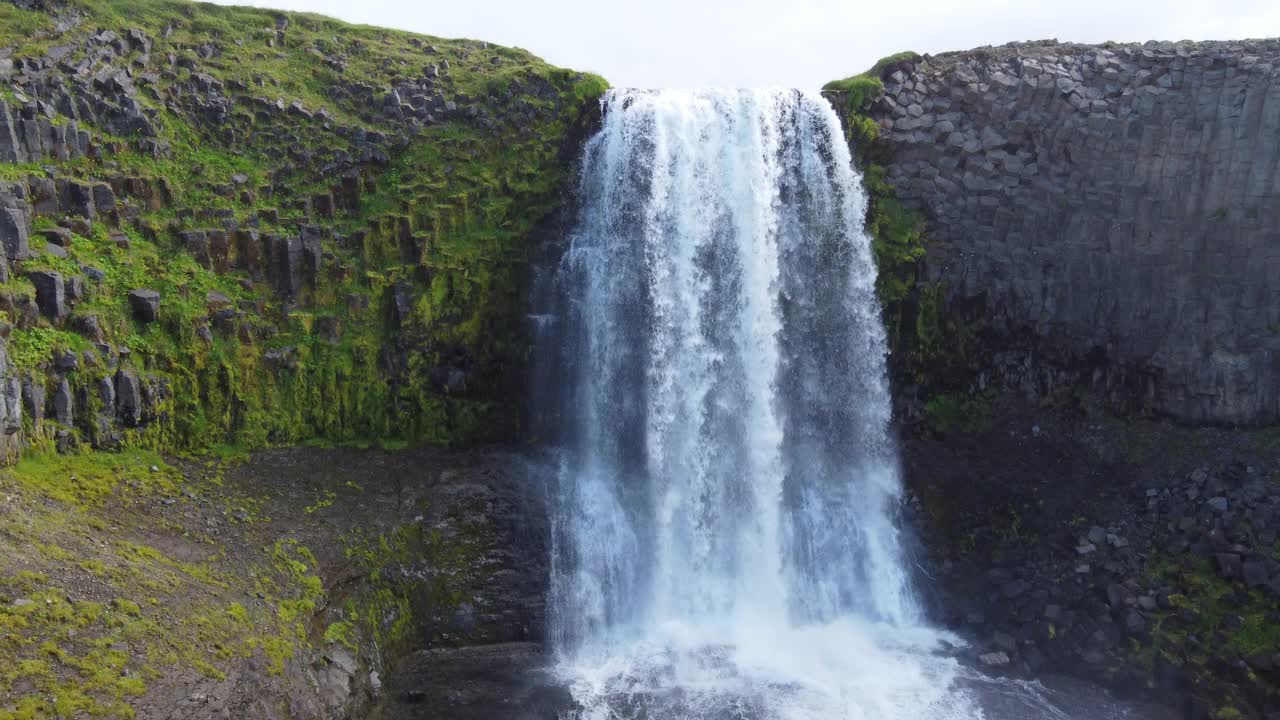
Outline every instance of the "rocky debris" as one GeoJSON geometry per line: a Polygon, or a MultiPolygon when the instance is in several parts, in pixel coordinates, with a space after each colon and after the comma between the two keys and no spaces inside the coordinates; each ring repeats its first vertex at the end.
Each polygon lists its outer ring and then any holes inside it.
{"type": "Polygon", "coordinates": [[[1276,93],[1280,40],[1086,45],[1028,42],[932,56],[892,67],[870,111],[893,150],[887,178],[905,205],[923,209],[931,220],[926,279],[948,287],[950,308],[983,302],[984,331],[1027,346],[1007,363],[994,362],[990,379],[1020,392],[1047,397],[1069,382],[1084,385],[1121,409],[1143,406],[1190,421],[1265,423],[1280,420],[1280,338],[1268,300],[1280,294],[1280,255],[1274,254],[1274,228],[1280,226],[1280,188],[1247,159],[1280,156],[1280,117],[1264,99],[1276,93]],[[1210,308],[1190,316],[1184,308],[1210,308]]]}
{"type": "MultiPolygon", "coordinates": [[[[936,609],[956,630],[974,638],[971,659],[984,664],[983,655],[1005,653],[1010,671],[1034,675],[1044,672],[1082,673],[1096,680],[1122,681],[1127,687],[1152,687],[1172,698],[1188,693],[1215,698],[1214,704],[1252,705],[1258,717],[1280,709],[1280,703],[1265,691],[1279,678],[1280,664],[1262,670],[1243,648],[1263,648],[1267,655],[1280,653],[1280,647],[1255,625],[1280,619],[1280,559],[1274,554],[1280,535],[1280,488],[1273,479],[1279,470],[1273,450],[1245,441],[1203,454],[1218,459],[1197,468],[1183,459],[1178,473],[1143,468],[1138,477],[1130,466],[1117,467],[1105,452],[1091,465],[1061,466],[1066,456],[1086,452],[1080,444],[1056,446],[1043,435],[1029,442],[1011,462],[954,473],[966,492],[984,493],[977,505],[986,505],[986,492],[1032,498],[1016,516],[1016,533],[1003,509],[954,529],[962,537],[976,537],[973,563],[957,558],[954,541],[938,538],[934,550],[949,558],[927,570],[948,592],[936,609]],[[999,477],[990,488],[977,488],[962,479],[972,472],[999,477]],[[1034,457],[1046,467],[1028,477],[1022,463],[1034,457]],[[1083,544],[1092,548],[1085,563],[1078,552],[1083,544]]],[[[932,491],[946,494],[962,487],[946,481],[932,491]]],[[[909,470],[913,487],[925,466],[909,470]]],[[[924,453],[924,443],[913,443],[906,452],[924,453]]],[[[937,473],[930,473],[926,483],[939,482],[937,473]]],[[[932,462],[945,463],[955,459],[945,455],[932,462]]],[[[990,452],[1010,452],[1009,447],[995,447],[990,452]]]]}
{"type": "Polygon", "coordinates": [[[146,289],[136,289],[129,292],[128,297],[133,316],[141,322],[147,323],[154,322],[158,319],[160,296],[157,291],[146,289]]]}

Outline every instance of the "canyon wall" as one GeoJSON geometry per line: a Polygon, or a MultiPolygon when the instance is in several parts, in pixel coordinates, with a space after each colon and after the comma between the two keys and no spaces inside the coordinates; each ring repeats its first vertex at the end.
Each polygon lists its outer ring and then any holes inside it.
{"type": "Polygon", "coordinates": [[[879,137],[890,145],[886,179],[904,205],[924,211],[930,236],[922,281],[941,285],[949,315],[964,315],[990,351],[981,382],[1002,382],[1033,395],[1047,395],[1065,379],[1092,387],[1128,410],[1150,411],[1189,421],[1235,424],[1269,423],[1280,419],[1280,40],[1091,46],[1037,42],[906,59],[877,68],[884,90],[867,99],[864,114],[879,124],[879,137]]]}

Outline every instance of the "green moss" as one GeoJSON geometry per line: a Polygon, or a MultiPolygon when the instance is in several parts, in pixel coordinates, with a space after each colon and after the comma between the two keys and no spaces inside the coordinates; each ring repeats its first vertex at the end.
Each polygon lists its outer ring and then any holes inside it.
{"type": "Polygon", "coordinates": [[[157,453],[137,449],[117,454],[97,453],[90,452],[66,455],[43,453],[35,453],[23,459],[14,467],[0,471],[0,476],[7,476],[53,500],[74,505],[96,504],[114,493],[126,477],[132,481],[131,490],[173,491],[175,472],[157,453]]]}
{"type": "Polygon", "coordinates": [[[357,629],[356,623],[359,619],[358,612],[352,610],[348,619],[335,622],[328,625],[323,636],[324,640],[329,643],[338,643],[355,652],[359,648],[355,640],[357,629]]]}
{"type": "Polygon", "coordinates": [[[823,90],[847,93],[848,110],[852,113],[864,113],[871,101],[883,91],[882,73],[889,67],[901,62],[919,60],[920,54],[910,51],[905,51],[882,58],[868,71],[839,80],[832,81],[823,86],[823,90]]]}
{"type": "Polygon", "coordinates": [[[990,401],[984,396],[965,393],[942,393],[930,398],[925,405],[925,426],[932,433],[943,436],[955,433],[966,434],[982,433],[989,426],[991,411],[990,401]]]}
{"type": "Polygon", "coordinates": [[[842,111],[848,141],[862,175],[869,202],[865,224],[878,267],[877,292],[882,304],[890,348],[890,366],[896,384],[915,386],[924,402],[922,430],[934,434],[981,431],[986,425],[989,399],[971,392],[977,359],[974,350],[981,318],[969,320],[945,304],[947,289],[943,284],[922,282],[921,271],[929,241],[928,224],[921,212],[903,205],[887,179],[887,168],[892,161],[892,146],[881,137],[879,124],[869,115],[871,104],[883,90],[882,77],[895,64],[920,59],[916,53],[908,52],[885,57],[867,72],[827,84],[825,91],[844,93],[847,101],[842,111]]]}
{"type": "MultiPolygon", "coordinates": [[[[323,281],[303,293],[304,310],[291,312],[261,282],[246,288],[244,271],[214,272],[197,264],[176,239],[175,230],[221,224],[212,218],[226,212],[243,224],[268,207],[280,213],[279,224],[259,224],[263,232],[292,233],[303,218],[298,202],[330,189],[335,180],[320,168],[333,153],[354,151],[348,134],[289,115],[261,122],[237,113],[222,129],[195,123],[158,101],[190,76],[186,68],[158,81],[156,97],[142,91],[138,100],[156,112],[159,140],[171,150],[160,157],[138,151],[132,141],[89,128],[116,148],[108,163],[82,158],[54,163],[65,176],[100,177],[108,171],[145,180],[165,203],[145,206],[137,226],[123,227],[131,247],[121,250],[102,222],[72,241],[67,260],[41,254],[26,264],[72,275],[91,265],[105,274],[76,306],[77,315],[95,315],[107,342],[133,351],[125,367],[165,384],[167,400],[144,432],[129,431],[126,445],[170,451],[225,447],[248,448],[313,440],[333,444],[459,443],[508,438],[518,433],[518,370],[526,351],[519,309],[527,239],[534,226],[558,204],[567,164],[558,156],[584,109],[607,88],[603,79],[552,67],[524,51],[346,24],[319,16],[158,0],[71,0],[70,7],[92,19],[61,38],[68,42],[98,29],[142,28],[154,41],[152,58],[171,53],[195,60],[192,48],[213,42],[226,54],[198,60],[198,70],[257,94],[327,110],[336,123],[384,133],[391,129],[348,91],[354,84],[380,88],[448,62],[440,87],[448,95],[484,98],[497,123],[450,119],[431,125],[394,153],[389,168],[365,168],[360,207],[320,223],[335,235],[365,237],[359,250],[328,242],[323,281]],[[196,331],[208,323],[207,294],[223,294],[235,305],[261,303],[246,317],[259,340],[240,343],[238,330],[206,343],[196,331]],[[387,328],[389,287],[409,281],[418,300],[406,329],[387,328]],[[161,293],[160,322],[140,326],[132,317],[126,294],[141,286],[161,293]],[[474,370],[464,393],[447,391],[435,377],[451,361],[474,370]],[[271,184],[276,194],[243,201],[220,192],[238,174],[252,192],[271,184]],[[280,157],[276,132],[289,135],[291,146],[318,156],[313,164],[280,157]],[[343,330],[336,342],[314,337],[315,317],[336,317],[343,330]],[[405,336],[407,367],[387,369],[383,350],[405,336]],[[270,372],[262,356],[285,347],[295,353],[291,367],[270,372]],[[347,307],[349,295],[370,298],[368,310],[347,307]],[[343,69],[321,62],[315,53],[342,58],[343,69]],[[276,34],[279,17],[287,18],[287,30],[276,34]]],[[[62,328],[15,329],[10,353],[19,368],[37,368],[55,348],[89,349],[89,340],[62,328]]],[[[0,41],[46,15],[11,9],[15,22],[0,26],[0,41]]],[[[73,378],[76,391],[98,381],[105,370],[73,378]]],[[[16,178],[44,172],[34,165],[3,168],[16,178]]],[[[18,279],[10,294],[30,296],[30,284],[18,279]]]]}

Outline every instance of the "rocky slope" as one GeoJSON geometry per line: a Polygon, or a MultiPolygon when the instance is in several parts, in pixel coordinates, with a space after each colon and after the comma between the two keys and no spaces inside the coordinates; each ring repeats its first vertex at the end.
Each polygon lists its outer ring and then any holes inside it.
{"type": "Polygon", "coordinates": [[[974,385],[1010,386],[1031,397],[1049,397],[1082,388],[1113,409],[1158,413],[1196,422],[1259,424],[1280,420],[1280,257],[1275,230],[1280,217],[1280,40],[1229,43],[1164,43],[1088,46],[1041,42],[922,57],[909,54],[882,65],[851,98],[890,149],[884,179],[905,207],[922,210],[930,238],[921,279],[938,288],[942,313],[987,353],[967,379],[974,385]]]}
{"type": "Polygon", "coordinates": [[[0,477],[0,717],[9,720],[62,717],[207,718],[364,718],[384,701],[402,656],[417,647],[523,642],[539,636],[545,583],[545,518],[540,495],[529,492],[524,459],[503,451],[283,449],[215,462],[166,462],[154,453],[134,450],[25,460],[0,477]]]}
{"type": "Polygon", "coordinates": [[[0,311],[0,403],[6,456],[31,445],[113,447],[138,444],[167,449],[307,440],[450,442],[513,437],[520,425],[525,257],[533,230],[558,206],[575,130],[604,86],[600,79],[550,67],[522,51],[346,25],[322,17],[168,2],[64,2],[0,4],[0,311]]]}

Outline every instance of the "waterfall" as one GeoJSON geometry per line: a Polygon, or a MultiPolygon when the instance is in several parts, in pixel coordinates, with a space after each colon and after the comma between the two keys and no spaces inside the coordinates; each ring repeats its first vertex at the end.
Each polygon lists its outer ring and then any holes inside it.
{"type": "Polygon", "coordinates": [[[540,352],[556,357],[557,372],[540,376],[543,417],[556,419],[560,465],[554,494],[550,629],[559,666],[586,718],[876,718],[969,718],[980,714],[955,683],[956,662],[935,651],[942,636],[922,625],[895,520],[901,490],[890,421],[885,337],[875,292],[875,265],[863,222],[866,200],[835,114],[822,98],[795,91],[612,91],[605,97],[603,126],[584,148],[579,189],[580,217],[552,277],[556,321],[539,333],[540,352]]]}

